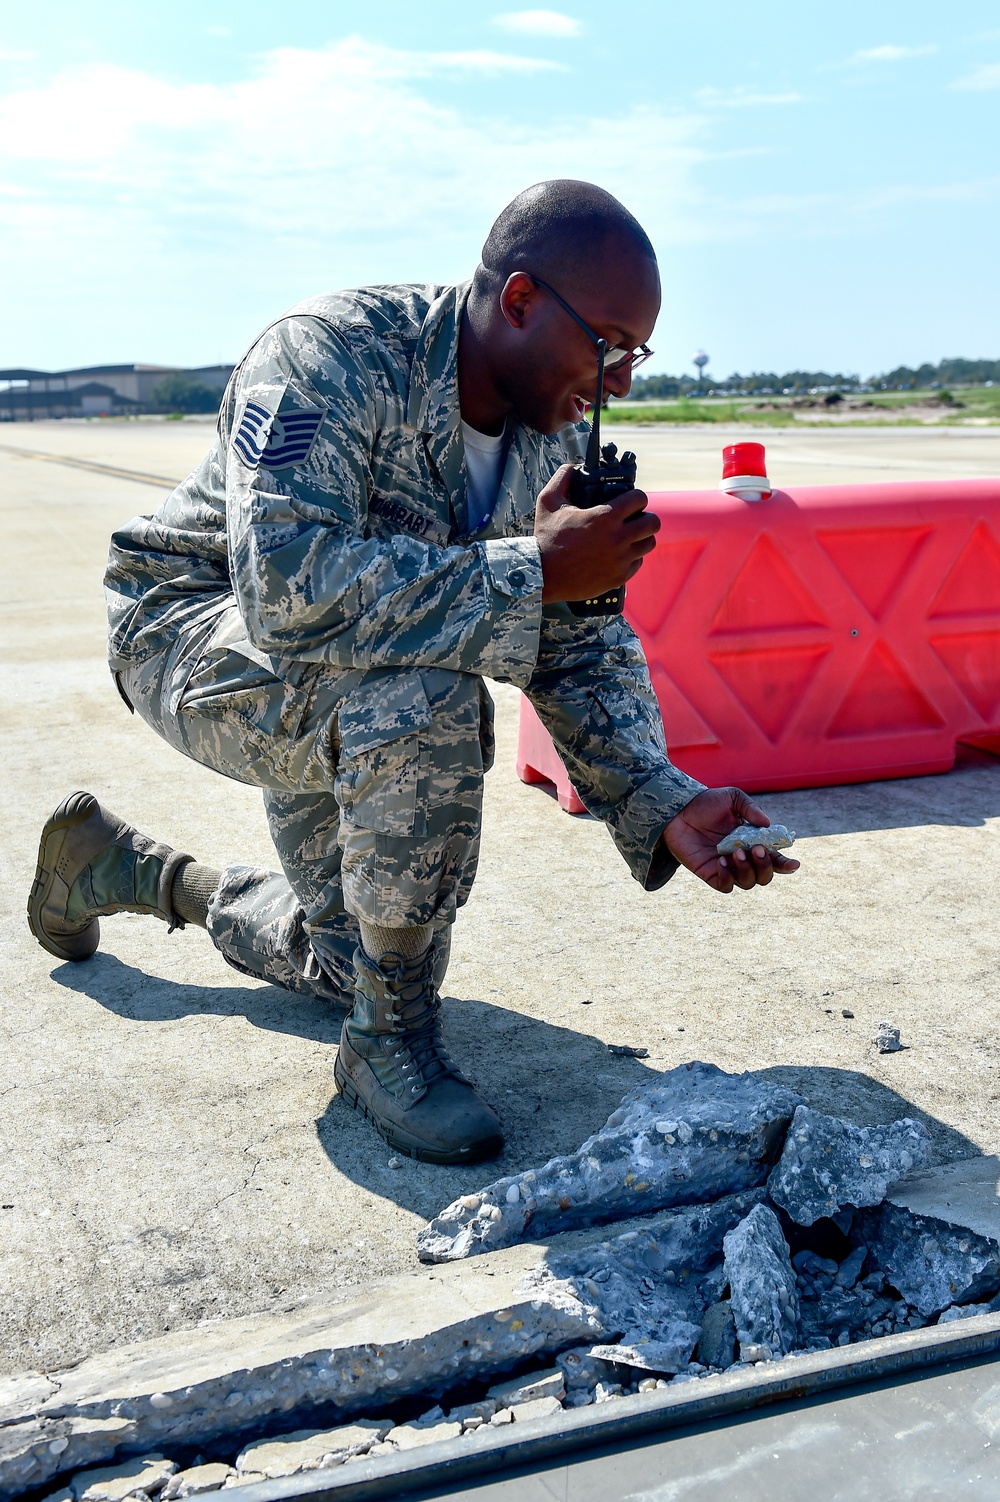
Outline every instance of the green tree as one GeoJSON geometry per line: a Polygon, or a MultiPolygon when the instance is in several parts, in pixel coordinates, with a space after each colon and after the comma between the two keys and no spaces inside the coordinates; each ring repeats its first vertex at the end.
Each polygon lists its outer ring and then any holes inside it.
{"type": "Polygon", "coordinates": [[[208,387],[191,374],[184,372],[173,372],[164,377],[152,390],[152,399],[157,406],[173,411],[188,413],[210,413],[218,411],[222,392],[208,387]]]}

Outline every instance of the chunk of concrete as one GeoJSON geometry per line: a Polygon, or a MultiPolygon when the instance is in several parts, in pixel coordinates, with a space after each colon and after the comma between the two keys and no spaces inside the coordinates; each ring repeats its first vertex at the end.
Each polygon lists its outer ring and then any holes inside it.
{"type": "Polygon", "coordinates": [[[549,1417],[562,1411],[562,1403],[556,1396],[543,1396],[523,1402],[510,1405],[516,1422],[521,1423],[549,1417]]]}
{"type": "Polygon", "coordinates": [[[175,1502],[175,1500],[199,1495],[222,1488],[225,1484],[232,1468],[222,1462],[210,1462],[185,1469],[176,1473],[167,1482],[160,1496],[163,1502],[175,1502]]]}
{"type": "Polygon", "coordinates": [[[592,1354],[607,1361],[657,1373],[674,1374],[687,1366],[701,1333],[701,1326],[681,1311],[667,1316],[654,1325],[645,1323],[640,1327],[626,1330],[621,1341],[613,1345],[600,1345],[593,1348],[592,1354]]]}
{"type": "Polygon", "coordinates": [[[149,1496],[159,1491],[178,1468],[176,1463],[159,1454],[149,1454],[113,1467],[89,1469],[76,1474],[69,1483],[75,1502],[121,1502],[140,1493],[149,1496]]]}
{"type": "Polygon", "coordinates": [[[488,1423],[497,1409],[497,1402],[491,1398],[485,1398],[450,1410],[447,1416],[450,1421],[462,1423],[465,1428],[472,1427],[476,1424],[488,1423]]]}
{"type": "Polygon", "coordinates": [[[305,1470],[320,1469],[339,1464],[352,1455],[364,1453],[375,1443],[383,1439],[392,1427],[391,1422],[364,1419],[355,1423],[324,1430],[300,1430],[278,1437],[253,1442],[244,1448],[237,1457],[235,1467],[238,1473],[249,1472],[258,1473],[270,1479],[292,1475],[305,1470]]]}
{"type": "Polygon", "coordinates": [[[879,1023],[877,1032],[873,1040],[880,1054],[894,1053],[902,1049],[900,1029],[887,1021],[883,1021],[879,1023]]]}
{"type": "Polygon", "coordinates": [[[591,1347],[580,1347],[562,1353],[557,1359],[557,1364],[564,1374],[567,1393],[592,1392],[598,1381],[610,1381],[614,1379],[614,1370],[610,1363],[594,1356],[591,1347]]]}
{"type": "Polygon", "coordinates": [[[741,1223],[724,1237],[725,1265],[731,1292],[731,1305],[741,1352],[748,1346],[766,1346],[773,1356],[786,1354],[795,1344],[798,1327],[799,1310],[796,1280],[788,1249],[776,1215],[766,1205],[758,1204],[741,1223]]]}
{"type": "Polygon", "coordinates": [[[726,855],[760,846],[768,853],[774,853],[791,848],[795,841],[795,833],[782,824],[763,827],[743,823],[718,842],[716,847],[718,855],[726,855]]]}
{"type": "Polygon", "coordinates": [[[705,1312],[695,1350],[696,1359],[705,1365],[727,1369],[736,1361],[736,1327],[730,1300],[713,1303],[705,1312]]]}
{"type": "Polygon", "coordinates": [[[399,1450],[408,1450],[429,1444],[457,1438],[462,1432],[462,1423],[446,1420],[435,1424],[425,1425],[409,1423],[392,1428],[386,1436],[387,1440],[399,1450]]]}
{"type": "Polygon", "coordinates": [[[718,1285],[712,1264],[721,1262],[724,1238],[764,1196],[759,1189],[653,1219],[647,1227],[573,1253],[548,1258],[542,1268],[529,1275],[529,1282],[539,1276],[557,1276],[593,1305],[606,1329],[619,1341],[596,1343],[590,1350],[595,1359],[671,1374],[686,1366],[700,1334],[703,1314],[718,1285]]]}
{"type": "Polygon", "coordinates": [[[452,1261],[532,1238],[670,1207],[702,1203],[762,1184],[777,1157],[800,1096],[751,1074],[731,1075],[710,1064],[693,1063],[675,1068],[628,1093],[604,1126],[575,1152],[517,1176],[504,1178],[453,1202],[417,1235],[418,1256],[427,1263],[452,1261]]]}
{"type": "Polygon", "coordinates": [[[839,1267],[834,1280],[837,1286],[848,1289],[853,1288],[860,1278],[867,1257],[868,1249],[863,1245],[857,1245],[842,1262],[839,1267]]]}
{"type": "Polygon", "coordinates": [[[494,1385],[488,1390],[487,1398],[494,1400],[496,1406],[513,1406],[545,1397],[553,1397],[560,1400],[564,1397],[566,1389],[565,1374],[561,1368],[557,1367],[552,1370],[516,1378],[494,1385]]]}
{"type": "Polygon", "coordinates": [[[889,1185],[922,1164],[931,1143],[924,1125],[907,1117],[887,1125],[864,1128],[800,1105],[794,1113],[779,1161],[768,1179],[769,1196],[799,1225],[810,1226],[820,1218],[833,1216],[845,1206],[867,1207],[880,1204],[889,1185]]]}
{"type": "Polygon", "coordinates": [[[908,1175],[890,1189],[882,1206],[865,1211],[856,1234],[869,1245],[873,1262],[885,1271],[892,1286],[926,1318],[954,1304],[962,1305],[990,1298],[1000,1287],[1000,1158],[979,1157],[908,1175]]]}

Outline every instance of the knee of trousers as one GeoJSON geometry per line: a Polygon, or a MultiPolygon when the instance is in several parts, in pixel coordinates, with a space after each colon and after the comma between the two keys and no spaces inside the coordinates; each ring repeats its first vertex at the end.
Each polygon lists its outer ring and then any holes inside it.
{"type": "Polygon", "coordinates": [[[438,670],[405,670],[392,675],[374,675],[344,699],[339,718],[339,761],[335,791],[341,814],[342,881],[346,905],[356,916],[395,926],[449,918],[468,895],[478,857],[484,764],[483,705],[480,682],[475,676],[438,670]]]}

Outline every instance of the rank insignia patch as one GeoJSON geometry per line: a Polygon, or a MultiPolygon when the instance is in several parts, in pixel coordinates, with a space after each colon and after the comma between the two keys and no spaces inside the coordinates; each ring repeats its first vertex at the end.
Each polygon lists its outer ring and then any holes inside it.
{"type": "Polygon", "coordinates": [[[314,407],[288,410],[276,415],[258,403],[249,400],[246,405],[233,443],[241,459],[251,468],[262,467],[275,470],[302,464],[307,458],[326,414],[326,409],[314,407]]]}

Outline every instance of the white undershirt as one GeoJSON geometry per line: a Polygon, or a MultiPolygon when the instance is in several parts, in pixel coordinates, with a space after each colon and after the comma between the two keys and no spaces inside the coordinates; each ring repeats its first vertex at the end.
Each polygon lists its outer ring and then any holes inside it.
{"type": "Polygon", "coordinates": [[[490,520],[496,505],[501,481],[505,449],[506,430],[497,436],[486,435],[473,428],[463,420],[461,424],[464,442],[468,483],[467,495],[468,505],[468,527],[470,534],[479,530],[490,520]]]}

